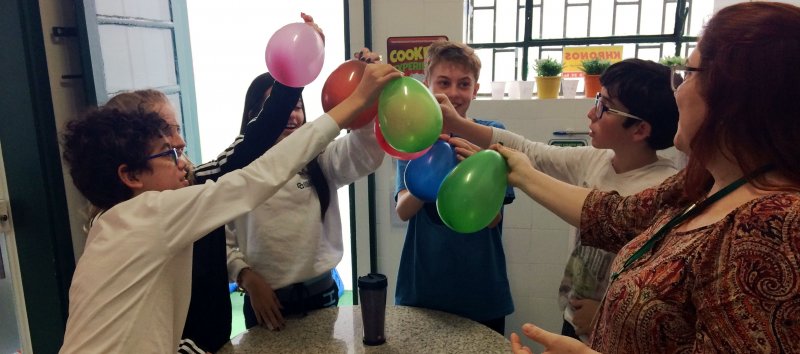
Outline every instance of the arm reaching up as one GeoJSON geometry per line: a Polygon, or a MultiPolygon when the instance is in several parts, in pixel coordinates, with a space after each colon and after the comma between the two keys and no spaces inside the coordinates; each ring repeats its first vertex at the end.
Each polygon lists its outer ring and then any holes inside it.
{"type": "Polygon", "coordinates": [[[378,96],[385,85],[392,80],[401,77],[402,73],[389,64],[372,64],[366,66],[364,73],[360,82],[356,89],[350,96],[328,112],[341,129],[347,126],[358,117],[358,113],[370,106],[378,96]]]}

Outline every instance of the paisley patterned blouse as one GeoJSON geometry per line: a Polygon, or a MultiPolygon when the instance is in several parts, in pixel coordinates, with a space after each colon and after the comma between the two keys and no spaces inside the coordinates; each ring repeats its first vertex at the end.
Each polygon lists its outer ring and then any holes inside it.
{"type": "MultiPolygon", "coordinates": [[[[609,286],[594,324],[592,349],[607,353],[800,353],[800,193],[787,192],[760,197],[738,207],[717,223],[684,232],[670,231],[655,248],[636,261],[609,286]]],[[[684,172],[680,172],[660,185],[629,197],[622,197],[615,193],[591,192],[584,205],[580,228],[583,243],[618,253],[611,270],[618,271],[626,259],[666,222],[691,202],[682,196],[684,172]]]]}

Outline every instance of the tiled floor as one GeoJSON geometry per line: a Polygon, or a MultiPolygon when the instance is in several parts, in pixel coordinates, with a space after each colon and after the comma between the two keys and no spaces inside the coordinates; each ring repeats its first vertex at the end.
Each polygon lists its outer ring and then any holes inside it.
{"type": "MultiPolygon", "coordinates": [[[[241,312],[244,296],[237,292],[231,293],[232,315],[232,325],[231,338],[232,338],[245,331],[244,317],[241,312]]],[[[353,303],[353,298],[352,291],[345,291],[339,301],[339,306],[351,306],[353,303]]]]}

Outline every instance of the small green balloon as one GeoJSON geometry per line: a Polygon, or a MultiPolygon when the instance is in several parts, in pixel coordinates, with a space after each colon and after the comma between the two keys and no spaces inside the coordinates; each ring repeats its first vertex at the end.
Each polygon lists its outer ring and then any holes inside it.
{"type": "Polygon", "coordinates": [[[379,96],[378,115],[381,131],[387,143],[395,150],[406,153],[413,153],[421,151],[431,146],[438,138],[441,133],[443,124],[441,109],[433,94],[419,81],[410,77],[402,77],[392,81],[386,85],[379,96]]]}
{"type": "Polygon", "coordinates": [[[483,150],[474,154],[457,165],[454,170],[449,173],[442,183],[437,196],[436,205],[440,217],[445,224],[455,231],[462,233],[473,233],[487,227],[499,212],[503,204],[507,187],[507,179],[508,167],[504,158],[497,152],[493,150],[483,150]]]}

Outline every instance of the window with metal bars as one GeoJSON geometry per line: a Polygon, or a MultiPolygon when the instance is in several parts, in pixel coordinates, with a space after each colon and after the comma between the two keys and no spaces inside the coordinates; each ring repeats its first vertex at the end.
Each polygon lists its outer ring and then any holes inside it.
{"type": "Polygon", "coordinates": [[[489,94],[492,81],[533,80],[534,73],[528,73],[536,59],[550,57],[561,61],[564,46],[623,45],[623,58],[633,57],[657,61],[664,56],[678,56],[687,57],[696,42],[703,25],[713,12],[713,2],[696,0],[468,0],[466,43],[475,49],[483,64],[480,77],[481,89],[478,94],[489,94]]]}

